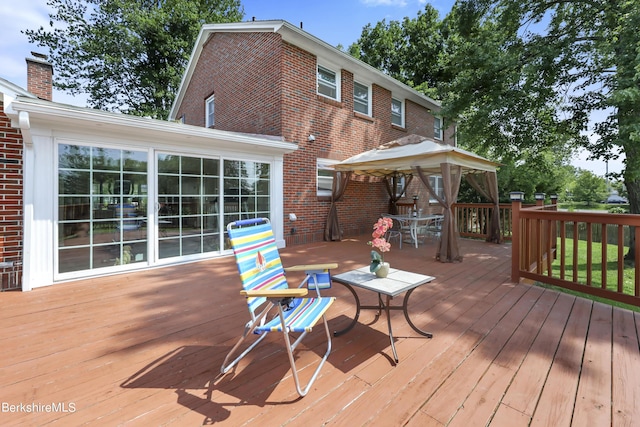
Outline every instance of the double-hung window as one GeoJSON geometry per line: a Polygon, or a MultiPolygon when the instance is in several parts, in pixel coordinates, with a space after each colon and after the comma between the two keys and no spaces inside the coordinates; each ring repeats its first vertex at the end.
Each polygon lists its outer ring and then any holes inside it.
{"type": "MultiPolygon", "coordinates": [[[[438,175],[432,175],[428,178],[431,186],[435,192],[440,198],[444,198],[443,185],[443,183],[442,176],[438,175]]],[[[430,195],[429,199],[430,203],[436,203],[437,201],[434,197],[430,195]]]]}
{"type": "Polygon", "coordinates": [[[354,104],[354,111],[367,115],[370,115],[370,90],[369,86],[356,82],[354,82],[354,92],[353,96],[354,104]]]}
{"type": "Polygon", "coordinates": [[[334,170],[331,165],[335,164],[339,161],[319,158],[317,160],[317,197],[330,197],[332,193],[333,180],[334,174],[333,175],[334,170]]]}
{"type": "Polygon", "coordinates": [[[215,95],[211,95],[205,102],[206,116],[206,127],[213,127],[215,124],[215,118],[214,101],[215,95]]]}
{"type": "Polygon", "coordinates": [[[402,101],[392,97],[391,104],[391,120],[392,124],[402,127],[404,127],[404,110],[402,101]]]}
{"type": "Polygon", "coordinates": [[[434,138],[437,139],[442,140],[443,138],[442,125],[442,119],[443,118],[435,116],[437,117],[434,117],[434,138]]]}
{"type": "Polygon", "coordinates": [[[317,70],[317,93],[332,99],[339,101],[340,90],[339,83],[340,74],[322,66],[318,65],[317,70]]]}

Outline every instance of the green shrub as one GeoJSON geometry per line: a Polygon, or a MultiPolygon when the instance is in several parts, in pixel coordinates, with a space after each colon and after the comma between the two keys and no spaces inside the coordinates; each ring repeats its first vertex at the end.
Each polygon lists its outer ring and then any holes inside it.
{"type": "Polygon", "coordinates": [[[607,210],[609,213],[620,214],[628,213],[628,209],[618,206],[614,206],[616,207],[609,207],[607,210]]]}

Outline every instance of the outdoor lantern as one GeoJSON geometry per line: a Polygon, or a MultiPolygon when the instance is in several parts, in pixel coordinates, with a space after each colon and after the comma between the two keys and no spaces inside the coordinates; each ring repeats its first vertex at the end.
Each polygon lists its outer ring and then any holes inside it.
{"type": "Polygon", "coordinates": [[[556,194],[552,195],[550,195],[550,199],[553,200],[557,200],[559,196],[556,194]]]}
{"type": "Polygon", "coordinates": [[[543,200],[545,199],[546,193],[536,193],[534,194],[535,200],[543,200]]]}
{"type": "Polygon", "coordinates": [[[513,201],[523,201],[524,199],[524,192],[519,191],[509,192],[510,196],[510,200],[513,201]]]}

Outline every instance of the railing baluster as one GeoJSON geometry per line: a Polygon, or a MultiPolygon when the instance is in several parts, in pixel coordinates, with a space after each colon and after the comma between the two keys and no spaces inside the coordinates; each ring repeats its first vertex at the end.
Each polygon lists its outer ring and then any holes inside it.
{"type": "Polygon", "coordinates": [[[592,226],[592,222],[586,222],[587,232],[587,278],[586,283],[590,288],[592,285],[592,270],[593,262],[592,264],[593,249],[592,226]]]}
{"type": "Polygon", "coordinates": [[[605,223],[601,223],[601,255],[602,259],[601,261],[602,265],[601,280],[601,289],[607,289],[607,271],[608,251],[608,247],[607,226],[605,223]]]}
{"type": "Polygon", "coordinates": [[[578,228],[578,222],[574,220],[573,227],[573,282],[578,282],[578,243],[579,239],[578,228]]]}
{"type": "Polygon", "coordinates": [[[620,224],[618,226],[618,256],[617,260],[618,262],[618,276],[617,291],[621,294],[624,290],[624,226],[620,224]]]}

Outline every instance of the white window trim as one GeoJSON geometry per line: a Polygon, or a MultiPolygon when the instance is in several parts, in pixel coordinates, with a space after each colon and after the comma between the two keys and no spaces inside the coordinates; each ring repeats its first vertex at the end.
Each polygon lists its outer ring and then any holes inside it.
{"type": "Polygon", "coordinates": [[[211,95],[210,97],[206,99],[205,104],[205,115],[206,127],[208,128],[214,126],[215,126],[215,95],[211,95]],[[213,106],[213,114],[210,114],[210,111],[209,106],[213,106]]]}
{"type": "Polygon", "coordinates": [[[404,193],[400,194],[401,189],[405,188],[406,176],[402,175],[398,177],[397,186],[395,189],[395,194],[397,198],[400,198],[404,194],[406,194],[406,187],[404,193]]]}
{"type": "Polygon", "coordinates": [[[434,139],[441,140],[443,139],[443,121],[442,117],[438,116],[434,116],[434,139]],[[436,126],[436,124],[439,120],[439,127],[436,126]]]}
{"type": "Polygon", "coordinates": [[[359,81],[355,80],[354,81],[354,92],[353,96],[354,104],[354,112],[356,112],[360,114],[364,114],[367,116],[371,117],[372,115],[372,89],[370,84],[363,83],[359,81]],[[363,113],[355,110],[356,101],[355,94],[355,84],[358,84],[367,88],[367,113],[363,113]]]}
{"type": "MultiPolygon", "coordinates": [[[[319,179],[318,172],[321,170],[329,170],[333,171],[334,170],[331,166],[339,162],[338,160],[333,160],[321,158],[316,158],[316,189],[317,197],[330,197],[333,190],[320,190],[318,187],[318,177],[319,179]]],[[[333,181],[333,177],[329,178],[325,177],[327,179],[333,181]]]]}
{"type": "Polygon", "coordinates": [[[340,102],[341,100],[341,74],[340,69],[336,69],[333,67],[325,65],[318,63],[316,67],[316,93],[320,96],[340,102]],[[320,84],[318,77],[318,68],[322,68],[330,72],[335,74],[336,82],[336,97],[334,98],[326,95],[319,92],[319,88],[320,84]]]}
{"type": "MultiPolygon", "coordinates": [[[[430,175],[429,177],[430,183],[438,196],[443,198],[444,197],[443,192],[443,180],[441,175],[430,175]],[[432,183],[431,179],[433,179],[432,183]]],[[[429,195],[429,202],[432,203],[437,203],[437,199],[430,194],[429,195]]]]}
{"type": "Polygon", "coordinates": [[[392,97],[392,105],[394,100],[400,102],[401,107],[400,118],[401,123],[399,124],[393,123],[393,121],[392,120],[392,124],[396,126],[405,127],[405,104],[404,100],[398,98],[392,97]]]}

